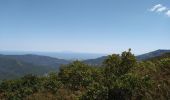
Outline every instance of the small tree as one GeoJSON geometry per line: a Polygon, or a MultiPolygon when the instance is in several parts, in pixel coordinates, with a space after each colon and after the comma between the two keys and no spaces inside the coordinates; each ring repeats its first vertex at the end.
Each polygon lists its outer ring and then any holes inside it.
{"type": "Polygon", "coordinates": [[[60,70],[59,75],[60,80],[68,87],[74,90],[79,90],[81,88],[86,88],[91,82],[92,84],[92,73],[91,68],[87,65],[81,62],[77,61],[74,62],[68,65],[63,66],[60,70]]]}
{"type": "Polygon", "coordinates": [[[47,91],[52,93],[53,94],[57,93],[58,89],[62,87],[62,84],[60,80],[59,82],[58,74],[56,73],[49,73],[45,80],[44,79],[43,86],[46,91],[47,89],[47,91]]]}

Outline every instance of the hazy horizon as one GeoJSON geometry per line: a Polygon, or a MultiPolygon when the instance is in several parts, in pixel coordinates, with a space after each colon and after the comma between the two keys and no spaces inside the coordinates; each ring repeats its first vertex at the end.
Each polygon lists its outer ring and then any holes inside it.
{"type": "Polygon", "coordinates": [[[49,0],[51,1],[43,0],[2,0],[0,3],[0,10],[1,14],[0,19],[0,51],[21,51],[44,52],[64,52],[62,51],[81,53],[90,53],[103,54],[120,53],[131,48],[133,53],[137,55],[152,51],[159,49],[170,49],[170,46],[166,45],[170,42],[170,4],[168,0],[144,0],[140,1],[134,0],[127,1],[123,0],[61,0],[49,0]]]}

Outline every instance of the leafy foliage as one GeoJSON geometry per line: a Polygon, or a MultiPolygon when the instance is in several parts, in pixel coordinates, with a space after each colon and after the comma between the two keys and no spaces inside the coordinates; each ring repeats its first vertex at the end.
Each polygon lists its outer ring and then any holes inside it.
{"type": "Polygon", "coordinates": [[[20,100],[27,99],[32,100],[36,99],[47,100],[45,99],[54,100],[79,100],[77,99],[84,100],[170,100],[170,58],[164,57],[155,58],[155,60],[140,61],[140,62],[136,60],[135,56],[131,52],[131,50],[123,52],[121,55],[114,54],[110,55],[103,63],[103,65],[99,66],[93,66],[85,64],[79,61],[76,61],[72,63],[67,65],[61,66],[60,71],[55,73],[49,73],[48,75],[39,77],[32,75],[28,75],[22,78],[14,80],[10,80],[2,81],[0,85],[0,96],[2,99],[13,100],[20,100]]]}
{"type": "Polygon", "coordinates": [[[92,78],[92,72],[90,67],[89,66],[78,61],[73,62],[72,64],[64,66],[60,69],[59,75],[60,79],[63,83],[64,84],[68,87],[72,89],[77,90],[83,88],[85,88],[91,83],[93,79],[92,78]]]}

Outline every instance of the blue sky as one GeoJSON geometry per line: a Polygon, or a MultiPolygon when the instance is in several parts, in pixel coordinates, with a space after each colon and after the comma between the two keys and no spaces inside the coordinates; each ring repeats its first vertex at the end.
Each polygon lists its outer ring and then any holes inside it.
{"type": "Polygon", "coordinates": [[[170,7],[170,3],[169,0],[0,0],[0,50],[8,50],[31,51],[70,51],[77,52],[100,53],[113,53],[111,52],[119,53],[131,47],[135,54],[139,54],[158,49],[170,49],[170,16],[168,16],[168,12],[170,7]],[[155,7],[161,7],[159,8],[154,8],[155,7]]]}

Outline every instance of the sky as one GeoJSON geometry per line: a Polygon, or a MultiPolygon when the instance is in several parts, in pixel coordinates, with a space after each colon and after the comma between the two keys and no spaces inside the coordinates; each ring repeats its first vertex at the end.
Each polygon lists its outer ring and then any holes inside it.
{"type": "Polygon", "coordinates": [[[159,49],[170,49],[170,1],[168,0],[0,0],[0,50],[4,50],[33,51],[40,51],[57,52],[64,51],[94,53],[119,53],[123,51],[128,50],[128,47],[132,49],[133,53],[140,54],[159,49]]]}

